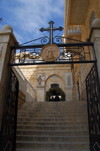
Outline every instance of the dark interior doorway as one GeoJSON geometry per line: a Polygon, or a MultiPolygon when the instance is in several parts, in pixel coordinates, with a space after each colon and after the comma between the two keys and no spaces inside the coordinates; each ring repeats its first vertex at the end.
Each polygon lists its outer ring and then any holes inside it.
{"type": "MultiPolygon", "coordinates": [[[[57,87],[52,87],[54,88],[50,88],[49,91],[46,92],[46,96],[45,100],[48,101],[65,101],[65,94],[61,88],[57,87]]],[[[56,86],[58,86],[57,84],[56,86]]]]}

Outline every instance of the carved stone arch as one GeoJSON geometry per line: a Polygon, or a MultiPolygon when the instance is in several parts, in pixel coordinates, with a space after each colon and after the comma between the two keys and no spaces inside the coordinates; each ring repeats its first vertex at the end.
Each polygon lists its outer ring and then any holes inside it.
{"type": "Polygon", "coordinates": [[[59,97],[62,97],[60,99],[62,102],[62,98],[64,102],[65,100],[65,86],[63,77],[59,76],[61,75],[55,74],[51,74],[53,75],[49,75],[45,82],[45,100],[48,101],[49,101],[49,98],[51,101],[51,97],[53,97],[58,96],[58,92],[59,92],[59,97]],[[54,85],[54,87],[51,86],[54,85]]]}
{"type": "Polygon", "coordinates": [[[46,81],[50,78],[55,76],[60,77],[63,81],[63,79],[60,75],[54,74],[50,75],[49,75],[46,80],[45,82],[46,84],[46,81]]]}
{"type": "Polygon", "coordinates": [[[96,18],[95,11],[94,10],[91,12],[89,24],[89,28],[91,28],[93,22],[96,18]]]}
{"type": "Polygon", "coordinates": [[[53,74],[51,75],[46,79],[45,84],[45,90],[48,91],[49,89],[50,87],[51,89],[51,84],[56,83],[54,84],[59,84],[59,87],[62,88],[63,92],[64,91],[64,87],[65,87],[64,83],[64,79],[60,76],[56,74],[53,74]]]}

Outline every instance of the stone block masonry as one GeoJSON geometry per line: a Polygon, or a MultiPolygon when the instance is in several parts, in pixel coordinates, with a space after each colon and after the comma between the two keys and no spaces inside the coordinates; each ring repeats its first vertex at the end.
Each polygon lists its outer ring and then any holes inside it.
{"type": "Polygon", "coordinates": [[[0,32],[0,129],[1,127],[1,122],[3,109],[5,94],[7,80],[8,74],[8,66],[10,54],[11,48],[11,46],[15,46],[18,43],[13,33],[13,30],[11,26],[7,25],[5,25],[0,32]]]}

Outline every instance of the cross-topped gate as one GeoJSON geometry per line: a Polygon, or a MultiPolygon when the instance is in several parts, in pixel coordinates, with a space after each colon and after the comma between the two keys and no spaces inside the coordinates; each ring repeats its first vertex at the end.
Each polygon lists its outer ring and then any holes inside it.
{"type": "Polygon", "coordinates": [[[50,26],[49,28],[41,28],[40,30],[41,32],[45,31],[49,31],[50,33],[50,37],[46,36],[35,39],[12,48],[12,52],[14,52],[16,49],[16,55],[13,56],[12,62],[9,63],[10,66],[30,65],[34,65],[51,64],[62,64],[81,63],[92,63],[96,62],[95,52],[93,48],[93,43],[89,42],[83,42],[78,40],[72,39],[69,38],[56,35],[57,36],[53,36],[53,31],[58,30],[62,31],[63,29],[62,27],[56,28],[53,27],[54,22],[52,21],[49,22],[50,26]],[[54,55],[58,54],[57,51],[57,46],[60,50],[60,52],[58,57],[52,61],[52,58],[51,61],[49,57],[49,59],[45,60],[42,56],[46,54],[49,53],[50,58],[51,56],[50,55],[51,53],[53,58],[54,56],[54,55]],[[70,43],[66,42],[70,39],[70,43]],[[42,51],[44,51],[43,55],[42,55],[42,51]],[[34,45],[33,43],[34,41],[34,45]]]}
{"type": "MultiPolygon", "coordinates": [[[[63,29],[62,27],[56,28],[53,27],[54,22],[52,21],[49,22],[50,26],[49,28],[41,28],[40,30],[41,32],[45,31],[49,31],[50,35],[50,37],[46,36],[35,39],[17,46],[11,48],[11,53],[12,53],[9,64],[8,64],[11,69],[11,66],[17,66],[30,65],[57,64],[65,64],[84,63],[91,63],[95,64],[93,71],[96,66],[96,62],[97,62],[93,45],[93,43],[89,42],[83,42],[78,40],[72,39],[69,38],[56,35],[56,36],[53,35],[53,31],[57,30],[62,31],[63,29]],[[68,43],[68,40],[70,40],[70,43],[68,43]]],[[[94,133],[92,136],[90,133],[90,137],[91,151],[93,151],[94,144],[98,144],[97,139],[93,139],[93,135],[99,139],[100,142],[100,137],[99,133],[97,134],[94,133]]],[[[93,101],[94,99],[94,95],[91,95],[89,90],[88,92],[87,90],[88,108],[89,112],[89,118],[92,117],[89,104],[92,98],[93,101]]],[[[92,75],[88,76],[86,80],[87,84],[87,89],[88,91],[88,88],[91,84],[91,80],[89,80],[91,76],[92,75]]],[[[95,106],[99,106],[100,102],[100,98],[98,97],[97,105],[95,106]]],[[[97,93],[96,95],[99,96],[98,94],[99,90],[99,87],[96,87],[97,93]]],[[[99,115],[99,119],[100,119],[100,112],[97,113],[99,113],[99,114],[92,112],[95,114],[93,116],[99,115]]],[[[5,127],[5,123],[3,121],[2,126],[2,128],[5,127]]],[[[6,116],[7,116],[5,109],[4,112],[3,119],[5,115],[6,116]]],[[[94,75],[96,75],[97,71],[96,69],[94,75]]],[[[89,120],[89,124],[91,125],[91,120],[89,120]]],[[[99,132],[100,130],[100,122],[99,124],[99,132]]],[[[96,77],[97,82],[98,84],[98,78],[96,77]]],[[[16,127],[16,120],[14,126],[16,127]]],[[[11,132],[16,133],[15,131],[11,131],[11,132]]],[[[93,124],[95,125],[95,119],[93,124]]],[[[12,142],[12,141],[10,142],[15,143],[14,141],[12,142]]],[[[6,103],[7,103],[7,101],[5,101],[6,103]]],[[[7,117],[5,117],[6,120],[7,117]]],[[[17,90],[16,93],[17,95],[17,90]]],[[[7,104],[5,104],[5,105],[6,106],[7,104]]],[[[15,145],[10,145],[13,146],[15,145]]],[[[98,107],[97,110],[98,111],[98,107]]]]}

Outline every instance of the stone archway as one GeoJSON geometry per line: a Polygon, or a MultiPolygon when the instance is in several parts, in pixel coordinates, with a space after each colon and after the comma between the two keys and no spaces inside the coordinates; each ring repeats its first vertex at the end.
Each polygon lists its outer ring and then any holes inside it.
{"type": "Polygon", "coordinates": [[[46,92],[45,100],[48,101],[65,101],[65,94],[61,88],[57,87],[52,87],[54,88],[50,88],[49,91],[46,92]]]}
{"type": "Polygon", "coordinates": [[[54,74],[50,76],[49,76],[46,81],[45,84],[46,88],[45,86],[45,96],[46,96],[47,92],[48,92],[49,97],[46,97],[45,98],[45,101],[49,100],[47,101],[51,100],[54,101],[59,100],[60,102],[61,98],[61,95],[59,90],[61,89],[61,91],[63,91],[65,95],[65,86],[64,81],[59,75],[55,74],[54,74]],[[59,94],[58,92],[59,91],[59,94]]]}
{"type": "Polygon", "coordinates": [[[58,85],[59,89],[60,88],[64,91],[65,91],[65,87],[64,80],[63,81],[62,77],[58,76],[60,75],[54,74],[52,75],[51,75],[46,79],[45,84],[45,91],[48,91],[51,87],[52,89],[52,85],[58,85]]]}

